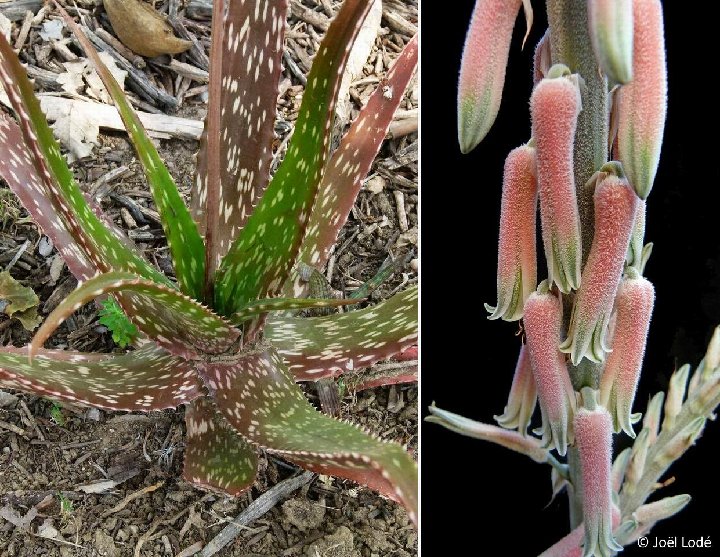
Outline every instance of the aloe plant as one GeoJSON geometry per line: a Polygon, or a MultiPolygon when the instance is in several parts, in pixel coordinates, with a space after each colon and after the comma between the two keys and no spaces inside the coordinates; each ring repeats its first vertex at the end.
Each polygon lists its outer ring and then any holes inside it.
{"type": "MultiPolygon", "coordinates": [[[[536,47],[530,104],[531,138],[506,157],[502,186],[496,304],[487,307],[490,319],[516,322],[505,334],[518,336],[519,354],[504,414],[494,417],[500,426],[475,421],[433,405],[428,420],[469,437],[490,441],[548,465],[554,494],[567,493],[571,533],[541,554],[546,557],[609,556],[638,541],[642,545],[657,523],[678,513],[689,503],[690,495],[659,495],[663,476],[697,439],[720,403],[720,328],[716,329],[703,360],[692,374],[689,364],[674,371],[666,393],[657,393],[646,406],[636,397],[656,291],[644,272],[653,244],[645,244],[645,201],[653,188],[662,145],[666,112],[667,81],[663,6],[659,0],[546,0],[549,27],[536,47]],[[634,440],[628,449],[612,451],[625,433],[634,440]],[[537,250],[536,214],[540,215],[542,242],[537,250]],[[535,416],[540,427],[527,431],[535,416]],[[538,250],[546,263],[538,266],[538,250]]],[[[478,174],[486,176],[488,144],[500,137],[489,132],[499,108],[513,26],[521,3],[477,0],[465,43],[458,90],[458,144],[463,153],[477,147],[487,156],[478,174]]],[[[493,481],[504,482],[508,492],[523,493],[525,478],[512,477],[503,470],[491,470],[493,481]]],[[[516,551],[512,537],[501,541],[516,551]]],[[[502,351],[494,347],[491,358],[502,351]]]]}
{"type": "Polygon", "coordinates": [[[186,206],[173,180],[124,95],[77,24],[56,4],[104,80],[142,163],[172,255],[176,282],[151,265],[104,217],[80,190],[45,120],[22,65],[6,40],[0,36],[0,77],[17,117],[0,116],[0,173],[59,251],[81,284],[47,318],[27,348],[0,347],[0,385],[109,410],[149,411],[186,405],[187,442],[183,477],[194,484],[236,495],[254,483],[258,446],[308,469],[358,481],[404,504],[414,522],[417,517],[417,466],[405,449],[314,410],[295,382],[326,377],[372,364],[417,342],[417,287],[408,289],[377,305],[349,313],[312,318],[293,317],[289,310],[359,302],[302,298],[303,286],[291,271],[297,262],[322,267],[379,148],[417,63],[417,39],[409,41],[385,79],[395,95],[383,94],[382,88],[372,95],[334,152],[330,148],[334,109],[348,54],[370,6],[369,0],[346,0],[326,33],[310,71],[294,131],[283,162],[271,177],[273,130],[288,2],[214,1],[208,111],[201,143],[191,209],[186,206]],[[109,295],[114,297],[140,336],[135,350],[111,355],[44,349],[43,344],[62,321],[85,303],[109,295]]]}

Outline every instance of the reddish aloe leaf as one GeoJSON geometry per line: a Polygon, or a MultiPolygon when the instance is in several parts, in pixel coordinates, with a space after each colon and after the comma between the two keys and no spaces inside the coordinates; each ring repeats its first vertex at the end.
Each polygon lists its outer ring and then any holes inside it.
{"type": "Polygon", "coordinates": [[[174,181],[127,99],[124,92],[100,58],[95,48],[80,28],[58,3],[53,1],[89,57],[111,96],[128,132],[129,136],[142,163],[154,199],[173,259],[176,276],[183,292],[196,299],[200,299],[203,289],[205,257],[203,241],[174,181]]]}
{"type": "Polygon", "coordinates": [[[38,191],[46,191],[31,158],[20,129],[15,122],[3,113],[0,113],[0,175],[8,184],[10,188],[43,231],[52,241],[67,264],[72,274],[80,280],[86,280],[96,273],[97,269],[87,258],[68,231],[64,223],[47,195],[38,195],[38,191]]]}
{"type": "Polygon", "coordinates": [[[45,396],[113,410],[146,411],[176,407],[202,395],[202,387],[192,363],[167,353],[153,344],[148,344],[135,351],[119,355],[93,354],[56,350],[39,350],[31,364],[26,348],[0,347],[0,385],[45,396]]]}
{"type": "Polygon", "coordinates": [[[406,451],[399,445],[382,441],[365,433],[355,426],[335,420],[315,410],[305,398],[276,351],[268,346],[260,346],[255,351],[242,353],[233,361],[199,363],[199,370],[214,397],[219,410],[228,422],[250,441],[318,473],[345,477],[368,486],[402,503],[407,507],[412,519],[416,521],[417,501],[417,466],[406,451]]]}
{"type": "Polygon", "coordinates": [[[329,151],[333,117],[337,94],[350,49],[370,7],[368,0],[346,0],[322,41],[309,74],[294,133],[284,160],[278,169],[262,199],[220,265],[215,283],[215,306],[222,315],[229,315],[250,301],[275,295],[282,286],[297,255],[320,183],[329,151]]]}
{"type": "Polygon", "coordinates": [[[274,317],[268,320],[265,329],[265,336],[279,351],[297,380],[314,380],[334,374],[338,370],[342,371],[368,366],[375,362],[388,357],[417,342],[418,298],[418,287],[412,287],[375,306],[352,312],[312,318],[274,317]]]}
{"type": "Polygon", "coordinates": [[[46,319],[31,342],[29,351],[31,358],[57,327],[70,315],[84,304],[100,296],[110,293],[118,293],[121,304],[137,327],[164,348],[176,355],[191,359],[202,353],[219,354],[230,348],[239,335],[239,331],[209,309],[172,288],[123,272],[113,272],[100,275],[84,283],[67,297],[46,319]]]}
{"type": "MultiPolygon", "coordinates": [[[[418,47],[417,37],[414,37],[406,46],[393,65],[382,84],[377,88],[353,123],[337,149],[332,155],[322,179],[298,259],[303,262],[316,268],[322,268],[326,263],[338,233],[346,221],[361,187],[362,179],[367,175],[385,137],[395,112],[403,97],[403,93],[409,82],[417,65],[418,47]]],[[[302,296],[305,285],[295,280],[293,296],[302,296]]]]}
{"type": "Polygon", "coordinates": [[[338,307],[348,305],[353,305],[358,303],[358,299],[326,299],[304,298],[300,299],[288,298],[270,298],[252,302],[241,308],[231,316],[230,320],[236,324],[255,316],[275,311],[286,311],[304,309],[338,307]]]}
{"type": "Polygon", "coordinates": [[[220,491],[224,494],[238,495],[252,486],[257,472],[257,455],[255,449],[229,427],[226,422],[218,413],[216,408],[208,398],[198,398],[188,405],[185,412],[185,419],[187,431],[183,477],[188,481],[214,491],[220,491]]]}
{"type": "Polygon", "coordinates": [[[210,101],[199,153],[193,209],[206,240],[208,285],[217,267],[260,198],[269,181],[274,123],[288,2],[284,0],[269,2],[265,0],[239,0],[214,1],[210,73],[210,101]]]}
{"type": "Polygon", "coordinates": [[[138,254],[133,251],[110,232],[95,214],[77,185],[41,110],[26,72],[4,36],[0,36],[0,80],[17,115],[24,142],[11,150],[10,157],[14,153],[21,158],[28,151],[42,183],[28,183],[30,194],[42,197],[49,197],[55,209],[64,220],[70,233],[89,260],[101,270],[121,270],[130,271],[157,282],[171,284],[168,279],[138,254]]]}

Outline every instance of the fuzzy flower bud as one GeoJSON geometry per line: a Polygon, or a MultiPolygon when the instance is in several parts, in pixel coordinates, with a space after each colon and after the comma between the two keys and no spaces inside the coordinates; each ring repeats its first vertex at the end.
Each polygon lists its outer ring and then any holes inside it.
{"type": "Polygon", "coordinates": [[[461,64],[458,95],[458,128],[460,149],[463,153],[467,153],[480,143],[492,126],[499,110],[513,29],[521,5],[523,0],[477,0],[466,37],[461,64]]]}
{"type": "Polygon", "coordinates": [[[621,429],[634,438],[631,420],[631,409],[639,379],[654,300],[654,288],[648,280],[640,276],[636,278],[626,278],[620,285],[616,299],[616,324],[611,351],[607,359],[601,382],[601,403],[607,406],[612,414],[616,431],[621,429]]]}
{"type": "Polygon", "coordinates": [[[666,114],[666,105],[667,85],[662,6],[660,0],[633,0],[634,31],[633,81],[618,90],[618,134],[617,138],[619,158],[631,184],[641,198],[645,199],[649,194],[653,184],[659,161],[666,114]]]}
{"type": "Polygon", "coordinates": [[[586,265],[583,271],[581,285],[575,301],[567,338],[561,347],[562,351],[570,353],[572,362],[577,365],[584,356],[594,362],[602,362],[608,349],[606,345],[607,326],[609,321],[615,296],[621,276],[634,221],[638,198],[625,180],[609,173],[597,186],[594,196],[595,218],[595,233],[586,265]]]}
{"type": "Polygon", "coordinates": [[[529,354],[526,345],[522,345],[516,366],[513,380],[508,401],[502,416],[495,416],[496,421],[503,427],[510,429],[518,429],[521,434],[525,435],[535,409],[537,398],[537,391],[529,354]]]}
{"type": "MultiPolygon", "coordinates": [[[[581,100],[578,86],[570,76],[542,79],[535,88],[531,97],[532,135],[536,142],[538,182],[543,243],[547,262],[550,284],[556,283],[561,292],[567,293],[579,286],[582,250],[581,246],[580,223],[576,197],[573,164],[573,147],[578,115],[581,109],[581,100]]],[[[550,69],[550,76],[562,70],[560,65],[550,69]]]]}
{"type": "MultiPolygon", "coordinates": [[[[583,512],[585,528],[584,556],[610,556],[616,551],[621,551],[622,547],[613,539],[612,510],[611,463],[612,451],[612,420],[606,408],[596,404],[593,396],[589,396],[585,407],[578,409],[574,419],[575,438],[580,458],[583,495],[583,512]]],[[[595,394],[590,388],[583,393],[595,394]]]]}
{"type": "Polygon", "coordinates": [[[612,82],[622,84],[630,82],[633,72],[633,0],[588,0],[588,19],[589,33],[596,58],[603,73],[607,75],[612,82]]]}
{"type": "Polygon", "coordinates": [[[560,299],[547,291],[544,283],[540,285],[542,291],[531,294],[526,303],[524,321],[528,346],[543,419],[543,440],[546,446],[554,445],[560,455],[564,455],[567,449],[567,445],[572,436],[571,425],[576,403],[575,394],[571,384],[564,356],[558,349],[562,324],[562,304],[560,299]]]}
{"type": "Polygon", "coordinates": [[[535,289],[537,284],[536,239],[536,223],[537,189],[535,166],[535,148],[525,145],[512,150],[506,160],[504,172],[500,225],[500,234],[498,254],[497,289],[498,295],[497,304],[494,308],[486,304],[486,309],[491,312],[490,319],[502,319],[508,321],[515,321],[522,318],[524,302],[535,289]]]}

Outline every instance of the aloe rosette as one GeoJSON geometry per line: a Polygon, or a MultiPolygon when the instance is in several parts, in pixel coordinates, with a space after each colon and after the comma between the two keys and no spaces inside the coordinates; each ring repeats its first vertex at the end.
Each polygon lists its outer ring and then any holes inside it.
{"type": "Polygon", "coordinates": [[[299,262],[323,265],[313,253],[328,252],[376,155],[417,63],[417,38],[408,41],[386,78],[396,94],[389,98],[378,87],[335,152],[330,149],[331,126],[340,83],[351,47],[372,3],[365,0],[345,0],[325,35],[308,77],[292,140],[278,170],[271,176],[272,141],[288,2],[215,0],[213,10],[209,107],[198,157],[198,169],[191,209],[186,206],[173,180],[121,90],[77,25],[63,12],[66,21],[97,68],[120,113],[143,167],[166,235],[175,270],[176,283],[153,266],[95,210],[76,183],[44,117],[24,69],[7,41],[0,36],[0,76],[17,118],[0,115],[0,173],[67,262],[80,286],[46,318],[29,348],[0,347],[0,385],[108,409],[149,411],[186,405],[187,436],[184,478],[198,485],[236,495],[252,485],[257,470],[256,446],[311,470],[356,480],[404,504],[415,522],[417,518],[417,466],[405,449],[314,410],[296,383],[372,364],[417,343],[417,288],[410,288],[365,310],[304,319],[287,315],[290,310],[342,305],[345,301],[277,296],[294,290],[291,269],[299,262]],[[83,305],[107,294],[115,297],[130,320],[146,338],[141,347],[123,354],[91,354],[42,348],[43,343],[62,321],[83,305]]]}

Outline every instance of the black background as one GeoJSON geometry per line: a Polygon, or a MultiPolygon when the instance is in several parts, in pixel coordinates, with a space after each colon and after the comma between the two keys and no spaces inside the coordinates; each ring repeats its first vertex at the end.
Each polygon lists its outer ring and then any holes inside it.
{"type": "MultiPolygon", "coordinates": [[[[503,412],[518,351],[517,324],[487,321],[483,302],[495,303],[496,258],[502,169],[506,153],[529,139],[529,103],[533,48],[547,26],[542,4],[535,1],[536,22],[524,53],[520,49],[524,25],[521,15],[516,25],[500,114],[487,138],[470,155],[460,155],[456,139],[456,84],[462,47],[473,4],[470,0],[448,2],[425,1],[422,5],[422,334],[422,416],[432,400],[440,407],[480,421],[493,423],[492,416],[503,412]]],[[[647,240],[656,244],[645,274],[656,286],[656,303],[635,411],[641,411],[651,394],[666,388],[669,376],[678,364],[698,364],[714,326],[720,322],[720,214],[718,202],[720,96],[709,80],[717,76],[720,7],[713,3],[702,3],[704,11],[685,2],[667,1],[664,5],[669,84],[668,116],[660,168],[648,204],[647,240]]],[[[567,505],[564,492],[550,504],[549,467],[485,442],[460,436],[433,424],[423,424],[421,442],[422,514],[421,547],[425,555],[537,555],[568,532],[567,505]]],[[[659,492],[664,496],[688,493],[694,498],[681,514],[658,525],[650,536],[710,536],[715,547],[702,551],[665,550],[662,554],[720,555],[720,500],[720,423],[709,422],[701,439],[668,471],[677,481],[659,492]]],[[[659,551],[628,546],[623,555],[652,555],[659,551]]],[[[618,438],[617,446],[625,446],[628,438],[618,438]]]]}

